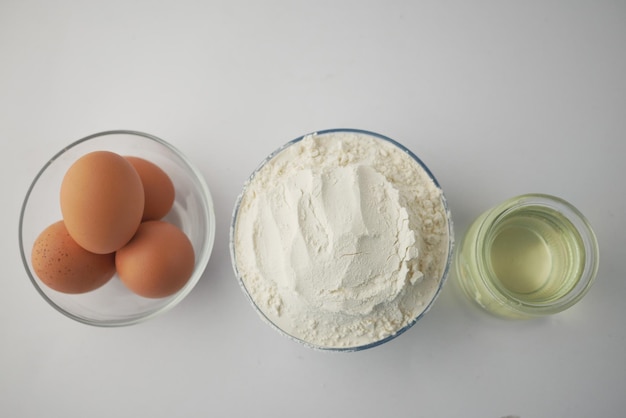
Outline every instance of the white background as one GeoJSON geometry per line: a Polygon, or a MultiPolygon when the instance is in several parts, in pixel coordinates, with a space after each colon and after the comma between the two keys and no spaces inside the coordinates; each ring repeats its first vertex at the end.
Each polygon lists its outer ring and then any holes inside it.
{"type": "Polygon", "coordinates": [[[163,417],[227,416],[370,417],[393,416],[430,417],[618,417],[626,415],[626,221],[626,167],[626,1],[308,1],[54,1],[0,0],[0,177],[2,183],[0,309],[0,415],[4,417],[163,417]],[[244,296],[232,272],[228,249],[228,231],[233,205],[245,179],[267,154],[287,141],[311,131],[342,127],[367,129],[395,138],[422,158],[438,178],[449,201],[458,239],[478,213],[505,199],[526,192],[552,193],[568,200],[586,214],[597,231],[602,261],[596,286],[576,307],[545,320],[513,322],[488,316],[459,295],[451,276],[433,309],[411,330],[383,346],[357,353],[320,353],[286,339],[261,321],[244,296]],[[213,194],[217,219],[216,243],[207,269],[198,286],[180,305],[159,318],[128,328],[102,329],[74,322],[48,306],[31,285],[20,260],[17,235],[20,206],[30,183],[44,162],[67,144],[92,133],[113,129],[134,129],[157,135],[180,149],[201,169],[213,194]]]}

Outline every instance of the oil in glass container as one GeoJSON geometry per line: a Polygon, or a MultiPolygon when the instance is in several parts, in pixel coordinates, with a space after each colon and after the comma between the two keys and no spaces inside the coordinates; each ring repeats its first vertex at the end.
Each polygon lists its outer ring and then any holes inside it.
{"type": "Polygon", "coordinates": [[[495,314],[516,318],[529,318],[560,312],[580,300],[588,290],[596,276],[598,264],[598,251],[596,238],[586,219],[571,204],[552,196],[535,194],[516,197],[482,214],[470,227],[457,253],[456,266],[458,280],[466,294],[484,308],[495,314]]]}

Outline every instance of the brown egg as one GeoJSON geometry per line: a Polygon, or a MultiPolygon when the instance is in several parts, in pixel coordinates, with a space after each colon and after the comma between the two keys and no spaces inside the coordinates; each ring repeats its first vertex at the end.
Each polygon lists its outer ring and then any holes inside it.
{"type": "Polygon", "coordinates": [[[34,271],[44,284],[55,290],[66,293],[75,294],[88,292],[103,286],[115,273],[115,254],[97,254],[89,252],[77,244],[70,236],[63,221],[58,221],[45,229],[38,237],[34,243],[31,255],[31,259],[34,271]]]}
{"type": "Polygon", "coordinates": [[[69,233],[78,244],[89,251],[100,254],[110,253],[119,249],[131,239],[140,224],[144,207],[144,195],[142,182],[137,172],[125,158],[115,153],[107,151],[95,151],[81,157],[69,168],[62,181],[60,197],[61,208],[64,221],[69,233]]]}
{"type": "Polygon", "coordinates": [[[141,224],[135,235],[129,243],[116,252],[115,262],[118,274],[122,282],[131,290],[141,296],[149,298],[160,298],[174,294],[185,285],[193,273],[195,260],[193,247],[186,235],[177,227],[172,224],[162,221],[148,221],[141,224]]]}
{"type": "Polygon", "coordinates": [[[157,220],[163,218],[172,208],[175,197],[175,191],[173,183],[168,175],[159,167],[155,164],[142,158],[130,156],[125,157],[131,163],[138,173],[143,184],[145,201],[142,221],[153,220],[157,220]]]}

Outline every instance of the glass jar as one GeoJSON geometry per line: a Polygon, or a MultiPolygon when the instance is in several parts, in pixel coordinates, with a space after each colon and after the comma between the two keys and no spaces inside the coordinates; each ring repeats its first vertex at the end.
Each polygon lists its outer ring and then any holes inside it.
{"type": "Polygon", "coordinates": [[[558,313],[574,305],[588,292],[597,274],[599,257],[597,239],[589,223],[577,209],[563,199],[543,194],[528,194],[512,198],[481,214],[469,228],[456,253],[456,266],[457,278],[464,292],[487,311],[500,316],[525,319],[558,313]]]}

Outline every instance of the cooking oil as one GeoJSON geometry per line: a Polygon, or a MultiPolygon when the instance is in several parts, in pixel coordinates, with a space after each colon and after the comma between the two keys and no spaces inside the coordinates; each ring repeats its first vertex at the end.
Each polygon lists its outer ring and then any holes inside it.
{"type": "Polygon", "coordinates": [[[559,198],[545,195],[525,195],[510,200],[483,214],[470,227],[457,254],[457,275],[462,287],[468,295],[486,309],[494,313],[510,317],[525,318],[555,313],[565,309],[580,299],[589,288],[597,272],[598,254],[596,238],[587,221],[575,208],[559,198]]]}

